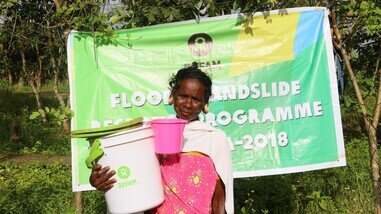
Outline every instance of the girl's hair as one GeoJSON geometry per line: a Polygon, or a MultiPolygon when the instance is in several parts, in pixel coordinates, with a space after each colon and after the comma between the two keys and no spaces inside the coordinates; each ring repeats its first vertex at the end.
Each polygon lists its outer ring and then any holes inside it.
{"type": "Polygon", "coordinates": [[[199,69],[196,62],[193,62],[191,66],[184,68],[179,70],[176,75],[172,75],[172,76],[169,80],[169,85],[170,95],[174,95],[180,87],[180,85],[183,80],[190,79],[195,79],[199,81],[205,88],[204,95],[204,102],[208,104],[210,98],[212,94],[212,82],[210,76],[204,72],[199,69]]]}

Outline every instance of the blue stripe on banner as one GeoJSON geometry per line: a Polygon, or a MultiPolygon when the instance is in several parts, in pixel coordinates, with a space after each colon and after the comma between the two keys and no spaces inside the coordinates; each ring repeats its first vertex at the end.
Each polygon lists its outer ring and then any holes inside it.
{"type": "Polygon", "coordinates": [[[322,34],[323,21],[324,15],[324,11],[307,11],[305,12],[301,12],[300,18],[298,24],[297,30],[294,43],[294,57],[295,57],[299,54],[305,49],[317,41],[322,34]]]}

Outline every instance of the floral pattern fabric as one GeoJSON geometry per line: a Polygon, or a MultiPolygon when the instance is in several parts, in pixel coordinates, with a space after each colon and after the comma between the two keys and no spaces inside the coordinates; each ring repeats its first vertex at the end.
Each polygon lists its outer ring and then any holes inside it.
{"type": "Polygon", "coordinates": [[[176,214],[211,213],[212,210],[211,205],[214,192],[218,176],[212,161],[208,156],[193,152],[188,153],[184,153],[162,156],[160,159],[161,169],[165,194],[165,201],[158,207],[151,211],[152,213],[167,214],[176,214]]]}

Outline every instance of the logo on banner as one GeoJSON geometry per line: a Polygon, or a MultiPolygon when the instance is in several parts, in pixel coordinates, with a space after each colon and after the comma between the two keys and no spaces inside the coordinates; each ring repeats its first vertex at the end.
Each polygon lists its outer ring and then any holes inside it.
{"type": "Polygon", "coordinates": [[[207,34],[205,33],[196,33],[198,34],[193,34],[188,40],[188,45],[189,49],[192,54],[201,57],[199,56],[203,56],[208,55],[212,48],[213,39],[207,34]]]}

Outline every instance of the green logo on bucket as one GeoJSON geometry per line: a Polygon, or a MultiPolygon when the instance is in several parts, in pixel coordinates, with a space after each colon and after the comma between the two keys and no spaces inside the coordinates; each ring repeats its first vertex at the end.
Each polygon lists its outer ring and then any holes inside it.
{"type": "Polygon", "coordinates": [[[120,166],[117,170],[117,175],[122,179],[126,179],[130,176],[131,172],[129,168],[130,167],[124,166],[120,166]]]}

